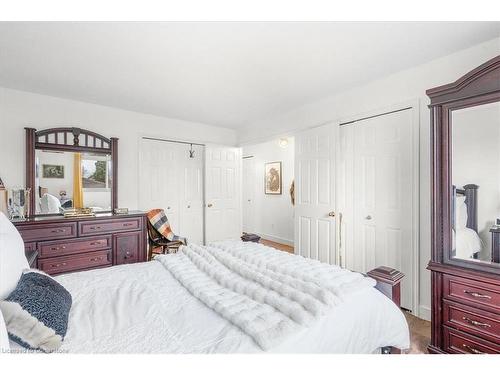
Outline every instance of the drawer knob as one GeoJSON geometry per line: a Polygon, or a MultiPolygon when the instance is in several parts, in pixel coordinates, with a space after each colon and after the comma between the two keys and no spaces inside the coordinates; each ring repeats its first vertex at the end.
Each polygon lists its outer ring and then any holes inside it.
{"type": "Polygon", "coordinates": [[[95,262],[95,261],[99,261],[103,259],[102,257],[98,257],[94,258],[90,258],[90,261],[95,262]]]}
{"type": "Polygon", "coordinates": [[[123,226],[131,226],[134,224],[132,223],[123,223],[123,226]]]}
{"type": "Polygon", "coordinates": [[[462,347],[466,349],[470,352],[474,354],[485,354],[485,353],[466,344],[462,344],[462,347]]]}
{"type": "Polygon", "coordinates": [[[91,242],[90,245],[92,246],[96,246],[101,245],[101,242],[99,241],[95,241],[97,242],[91,242]]]}
{"type": "Polygon", "coordinates": [[[480,327],[491,328],[491,326],[490,324],[477,321],[471,319],[465,316],[464,315],[463,320],[472,325],[480,327]]]}
{"type": "Polygon", "coordinates": [[[51,267],[54,268],[58,268],[62,266],[66,266],[66,263],[62,263],[58,264],[52,264],[51,267]]]}
{"type": "Polygon", "coordinates": [[[95,230],[100,229],[102,228],[99,226],[94,226],[90,227],[91,230],[95,230]]]}
{"type": "Polygon", "coordinates": [[[63,233],[67,230],[63,229],[55,229],[50,232],[52,233],[63,233]]]}
{"type": "Polygon", "coordinates": [[[464,290],[464,293],[472,296],[473,297],[478,298],[489,299],[493,298],[491,296],[479,293],[466,290],[464,290]]]}

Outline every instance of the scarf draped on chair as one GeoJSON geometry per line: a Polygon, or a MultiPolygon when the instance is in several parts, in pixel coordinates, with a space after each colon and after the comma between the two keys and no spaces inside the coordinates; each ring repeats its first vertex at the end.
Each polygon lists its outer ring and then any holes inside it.
{"type": "Polygon", "coordinates": [[[186,245],[187,243],[186,238],[178,236],[174,234],[171,228],[167,217],[163,209],[152,209],[147,214],[148,219],[153,227],[164,237],[170,241],[180,241],[186,245]]]}

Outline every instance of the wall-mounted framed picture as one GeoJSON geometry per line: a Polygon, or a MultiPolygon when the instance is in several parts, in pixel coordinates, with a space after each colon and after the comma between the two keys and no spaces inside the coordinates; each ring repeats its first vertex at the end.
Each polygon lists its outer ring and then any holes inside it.
{"type": "Polygon", "coordinates": [[[56,178],[63,179],[64,177],[64,167],[63,165],[59,165],[43,164],[42,167],[42,174],[43,178],[56,178]]]}
{"type": "Polygon", "coordinates": [[[270,162],[265,164],[265,194],[272,195],[282,195],[282,162],[270,162]]]}

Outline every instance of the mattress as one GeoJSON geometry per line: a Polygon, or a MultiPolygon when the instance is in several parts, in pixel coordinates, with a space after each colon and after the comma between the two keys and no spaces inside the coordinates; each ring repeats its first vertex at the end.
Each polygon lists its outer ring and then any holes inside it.
{"type": "MultiPolygon", "coordinates": [[[[70,314],[68,331],[60,352],[75,353],[263,353],[262,349],[255,343],[251,337],[210,309],[188,292],[164,267],[160,262],[153,261],[145,263],[127,265],[63,275],[55,278],[73,295],[73,304],[70,314]]],[[[280,345],[268,351],[278,353],[371,353],[384,346],[393,346],[403,349],[409,348],[409,331],[405,317],[392,301],[372,287],[353,297],[349,297],[309,327],[301,329],[280,345]]]]}

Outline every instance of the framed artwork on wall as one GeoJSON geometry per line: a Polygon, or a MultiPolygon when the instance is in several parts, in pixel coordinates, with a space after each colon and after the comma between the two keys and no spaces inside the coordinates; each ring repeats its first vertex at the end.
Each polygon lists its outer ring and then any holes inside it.
{"type": "Polygon", "coordinates": [[[57,165],[43,164],[42,167],[42,174],[43,178],[58,178],[63,179],[64,177],[64,166],[62,165],[57,165]]]}
{"type": "Polygon", "coordinates": [[[265,194],[272,195],[282,195],[282,162],[270,162],[265,164],[265,194]]]}

